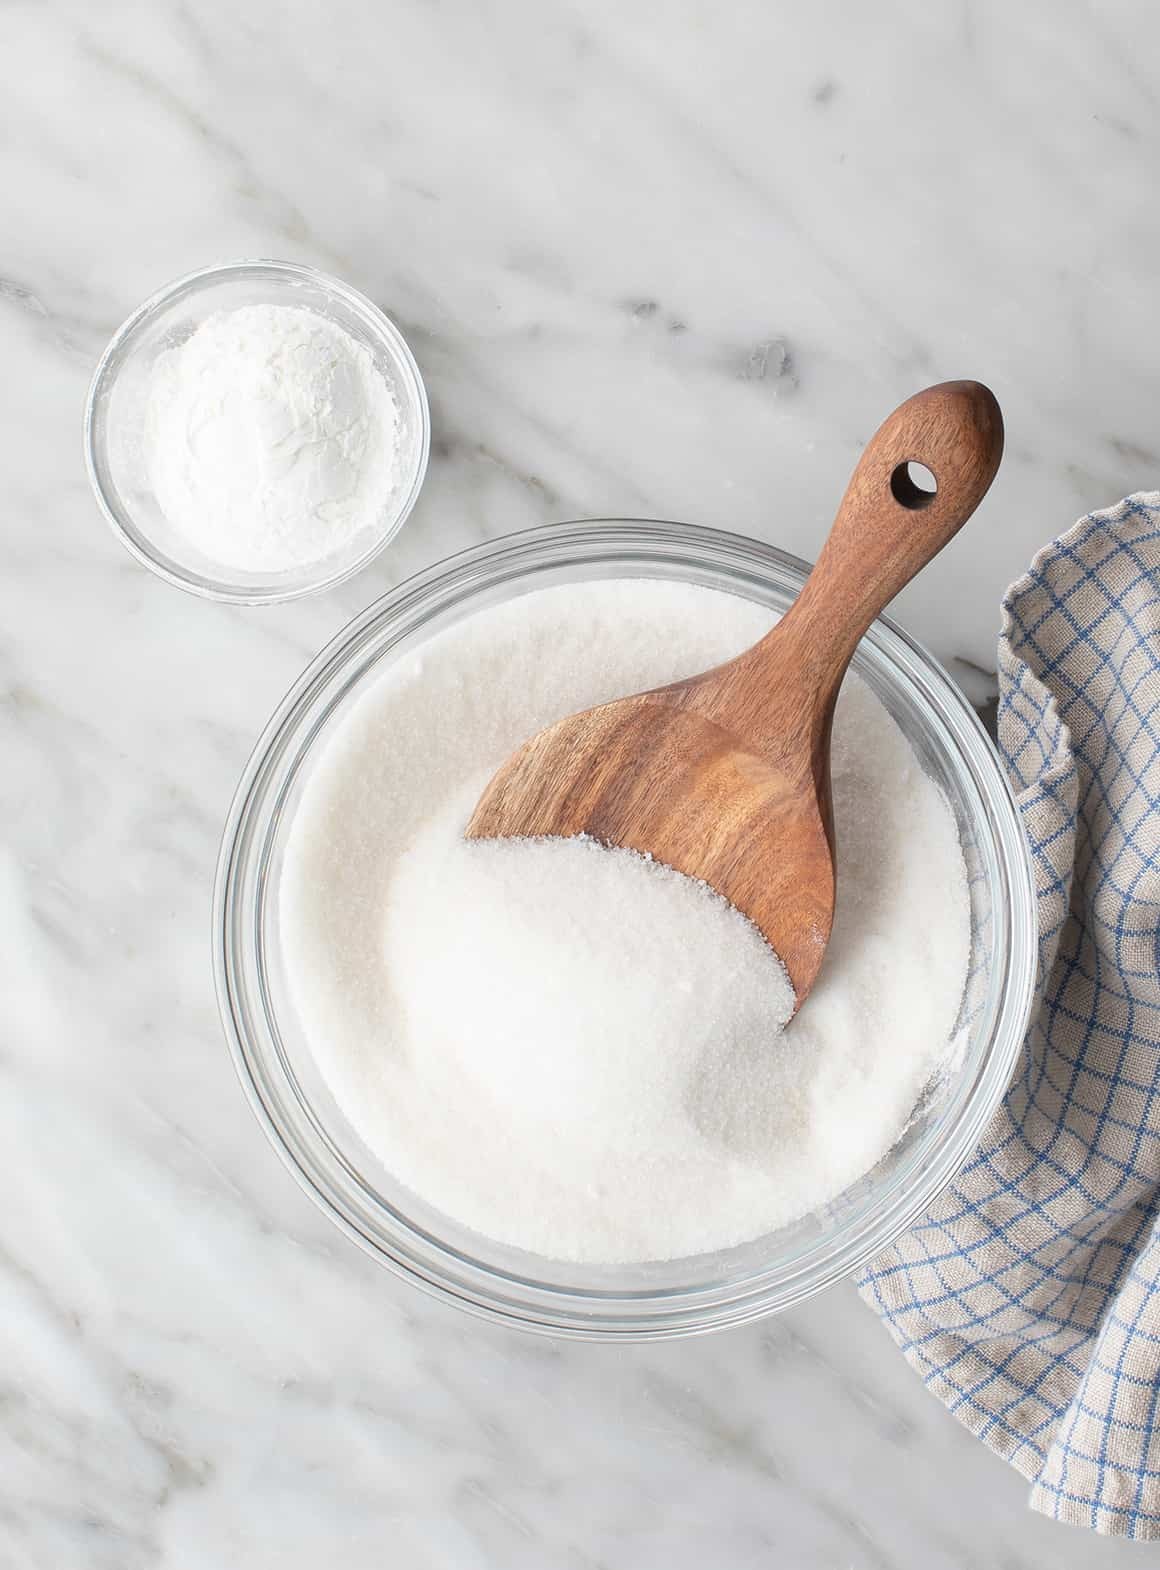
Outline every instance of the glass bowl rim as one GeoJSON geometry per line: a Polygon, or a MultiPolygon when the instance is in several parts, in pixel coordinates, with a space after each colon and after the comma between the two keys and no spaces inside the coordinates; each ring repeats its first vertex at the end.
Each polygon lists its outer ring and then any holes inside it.
{"type": "Polygon", "coordinates": [[[374,301],[343,280],[307,264],[259,257],[214,262],[162,285],[127,316],[109,340],[90,378],[83,420],[84,459],[90,486],[104,519],[122,546],[140,563],[159,578],[188,593],[217,602],[250,605],[283,603],[333,589],[367,566],[392,542],[406,521],[425,481],[431,442],[430,408],[424,380],[411,348],[399,327],[374,301]],[[388,525],[355,560],[321,576],[288,585],[239,585],[224,578],[204,579],[171,566],[152,551],[147,531],[139,529],[107,480],[106,444],[98,442],[98,411],[111,394],[118,375],[142,330],[158,315],[184,297],[195,295],[222,281],[271,275],[289,281],[298,279],[325,290],[346,303],[372,329],[395,366],[419,425],[418,459],[413,476],[388,525]]]}
{"type": "MultiPolygon", "coordinates": [[[[920,696],[926,722],[935,714],[966,761],[983,809],[977,825],[988,834],[1008,903],[994,912],[1003,977],[1001,1003],[971,1092],[930,1159],[886,1205],[874,1205],[833,1245],[826,1235],[808,1255],[744,1278],[682,1290],[590,1293],[494,1270],[392,1212],[386,1245],[359,1225],[351,1198],[319,1183],[317,1157],[280,1115],[270,1087],[271,1048],[257,1043],[239,986],[239,965],[257,963],[260,911],[239,906],[239,881],[263,848],[252,843],[269,796],[295,727],[378,634],[410,615],[408,630],[463,600],[554,566],[666,560],[672,565],[738,571],[743,564],[757,581],[763,569],[803,580],[810,564],[773,546],[736,534],[663,520],[602,518],[547,525],[487,540],[436,563],[396,586],[347,623],[307,666],[269,719],[244,769],[225,823],[214,888],[213,957],[219,1012],[239,1079],[262,1128],[302,1188],[351,1239],[392,1271],[440,1299],[487,1319],[559,1336],[605,1340],[653,1340],[736,1325],[793,1305],[854,1272],[906,1230],[955,1177],[1007,1089],[1029,1020],[1036,978],[1037,920],[1033,867],[1012,787],[980,719],[940,663],[891,620],[879,617],[863,640],[886,670],[920,696]]],[[[295,748],[300,763],[327,716],[350,692],[350,681],[341,683],[295,748]]],[[[298,1095],[318,1138],[330,1140],[298,1095]]],[[[267,1015],[259,1022],[281,1053],[267,1015]]]]}

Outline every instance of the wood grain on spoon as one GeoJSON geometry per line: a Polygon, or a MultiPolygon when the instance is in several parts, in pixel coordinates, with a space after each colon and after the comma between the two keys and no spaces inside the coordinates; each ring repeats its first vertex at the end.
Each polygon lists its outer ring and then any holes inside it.
{"type": "Polygon", "coordinates": [[[830,772],[830,739],[836,695],[859,640],[887,603],[960,529],[987,491],[1002,457],[1003,425],[996,399],[979,383],[960,381],[932,386],[901,405],[874,434],[854,471],[821,555],[794,605],[763,640],[728,663],[661,688],[614,701],[557,722],[525,743],[496,773],[481,797],[466,831],[473,838],[589,835],[602,843],[638,851],[712,886],[758,927],[787,968],[799,1007],[816,979],[832,928],[836,879],[830,772]],[[934,493],[918,488],[907,465],[922,465],[934,475],[934,493]]]}

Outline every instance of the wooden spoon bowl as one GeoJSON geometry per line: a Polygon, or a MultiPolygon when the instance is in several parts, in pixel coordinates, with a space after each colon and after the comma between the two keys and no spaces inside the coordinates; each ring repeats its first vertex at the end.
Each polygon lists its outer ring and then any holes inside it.
{"type": "Polygon", "coordinates": [[[468,838],[589,836],[605,844],[639,852],[709,884],[757,926],[787,969],[799,1008],[817,977],[832,928],[836,883],[830,766],[831,728],[839,687],[860,638],[888,602],[952,538],[982,500],[997,470],[1003,450],[1003,423],[994,395],[977,382],[949,382],[924,390],[900,406],[875,433],[855,469],[821,555],[793,606],[768,634],[745,653],[707,672],[569,716],[534,736],[510,757],[485,788],[467,828],[468,838]],[[911,470],[917,464],[934,476],[935,490],[920,489],[911,470]]]}

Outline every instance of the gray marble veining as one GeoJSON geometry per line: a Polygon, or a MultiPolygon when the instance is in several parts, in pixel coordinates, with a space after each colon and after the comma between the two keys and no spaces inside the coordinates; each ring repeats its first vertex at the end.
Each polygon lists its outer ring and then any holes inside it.
{"type": "Polygon", "coordinates": [[[861,443],[888,408],[925,381],[970,374],[993,384],[1008,415],[1008,459],[982,514],[895,608],[985,705],[1001,589],[1077,513],[1158,481],[1154,383],[1158,20],[1147,8],[1023,4],[737,5],[334,0],[328,6],[60,0],[0,5],[0,443],[4,524],[0,530],[0,931],[4,952],[0,1124],[8,1186],[0,1227],[0,1565],[32,1570],[219,1570],[222,1565],[624,1570],[785,1565],[797,1570],[1100,1570],[1134,1554],[1028,1516],[1021,1482],[975,1444],[918,1384],[848,1288],[777,1320],[698,1342],[616,1350],[527,1339],[462,1318],[387,1277],[327,1225],[269,1152],[236,1086],[217,1026],[208,961],[208,902],[219,824],[262,721],[305,662],[349,616],[397,580],[473,540],[582,514],[650,514],[736,528],[812,557],[861,443]],[[254,613],[198,603],[149,578],[113,541],[87,495],[79,421],[91,364],[123,314],[166,279],[215,258],[285,255],[336,271],[378,299],[407,330],[431,388],[435,441],[429,482],[409,526],[373,569],[319,601],[254,613]]]}

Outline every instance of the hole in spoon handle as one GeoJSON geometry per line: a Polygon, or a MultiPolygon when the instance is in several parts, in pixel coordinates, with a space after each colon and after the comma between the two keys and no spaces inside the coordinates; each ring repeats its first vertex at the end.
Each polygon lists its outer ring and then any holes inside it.
{"type": "Polygon", "coordinates": [[[909,461],[898,464],[890,476],[890,487],[896,501],[909,510],[918,510],[928,505],[933,500],[938,488],[936,478],[925,465],[909,461]]]}

